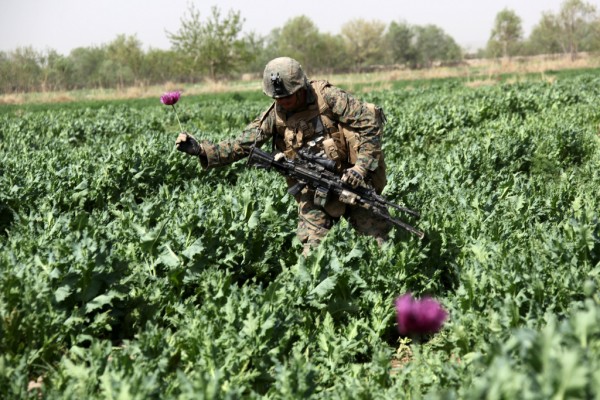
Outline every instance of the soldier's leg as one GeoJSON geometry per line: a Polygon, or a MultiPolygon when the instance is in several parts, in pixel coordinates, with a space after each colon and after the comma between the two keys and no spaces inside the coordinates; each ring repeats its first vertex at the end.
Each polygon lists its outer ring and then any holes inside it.
{"type": "Polygon", "coordinates": [[[297,237],[303,245],[303,255],[306,256],[315,247],[320,243],[330,230],[334,222],[333,218],[324,212],[324,210],[314,204],[314,192],[311,190],[303,190],[299,199],[299,218],[297,230],[297,237]]]}
{"type": "Polygon", "coordinates": [[[361,207],[357,206],[353,206],[348,208],[346,215],[346,217],[351,225],[360,233],[374,237],[380,246],[388,239],[388,234],[392,227],[390,223],[381,217],[373,214],[361,207]]]}

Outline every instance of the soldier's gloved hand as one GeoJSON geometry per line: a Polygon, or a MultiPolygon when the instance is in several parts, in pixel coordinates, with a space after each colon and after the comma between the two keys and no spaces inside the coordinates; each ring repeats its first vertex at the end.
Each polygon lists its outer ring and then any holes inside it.
{"type": "Polygon", "coordinates": [[[184,152],[190,155],[196,155],[196,156],[205,154],[203,150],[196,139],[191,135],[186,132],[181,132],[178,136],[175,143],[178,151],[184,152]]]}
{"type": "Polygon", "coordinates": [[[352,167],[345,170],[343,175],[341,181],[347,183],[353,187],[357,187],[363,183],[366,176],[367,171],[361,166],[356,165],[352,167]]]}

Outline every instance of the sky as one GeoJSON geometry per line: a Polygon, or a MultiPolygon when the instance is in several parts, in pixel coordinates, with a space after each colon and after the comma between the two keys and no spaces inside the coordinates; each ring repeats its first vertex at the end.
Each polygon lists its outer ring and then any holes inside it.
{"type": "MultiPolygon", "coordinates": [[[[289,19],[301,15],[308,16],[322,33],[339,34],[343,23],[360,18],[369,21],[377,20],[388,24],[393,21],[418,25],[435,24],[455,39],[458,44],[470,52],[484,47],[489,37],[497,13],[506,8],[513,10],[522,20],[524,35],[528,35],[541,18],[542,12],[557,12],[565,0],[361,0],[306,0],[302,1],[252,0],[128,0],[0,0],[0,51],[12,51],[19,47],[30,46],[39,51],[53,49],[66,56],[73,48],[97,46],[109,43],[120,34],[138,37],[145,51],[150,48],[167,49],[171,46],[166,32],[177,32],[192,3],[204,19],[210,15],[212,6],[217,6],[224,16],[229,10],[238,11],[244,20],[243,29],[245,33],[254,32],[260,35],[267,35],[272,29],[282,27],[289,19]]],[[[593,4],[600,8],[600,0],[587,0],[593,4]]]]}

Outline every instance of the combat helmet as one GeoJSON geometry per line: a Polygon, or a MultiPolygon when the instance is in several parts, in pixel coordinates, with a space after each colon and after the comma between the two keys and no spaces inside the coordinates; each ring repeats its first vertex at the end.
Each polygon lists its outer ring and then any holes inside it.
{"type": "Polygon", "coordinates": [[[274,98],[280,98],[288,96],[294,93],[300,89],[308,86],[308,79],[299,62],[289,57],[281,57],[271,60],[266,66],[263,75],[263,92],[268,96],[274,98]]]}

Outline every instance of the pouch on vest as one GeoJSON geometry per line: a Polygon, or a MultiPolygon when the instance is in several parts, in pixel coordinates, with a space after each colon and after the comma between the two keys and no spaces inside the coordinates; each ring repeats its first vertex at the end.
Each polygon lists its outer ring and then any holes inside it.
{"type": "Polygon", "coordinates": [[[314,199],[314,204],[322,208],[324,208],[328,198],[328,191],[318,188],[315,190],[314,199]]]}
{"type": "Polygon", "coordinates": [[[324,140],[322,144],[326,157],[334,162],[335,160],[336,168],[339,171],[341,168],[341,161],[337,146],[333,138],[329,138],[324,140]]]}

